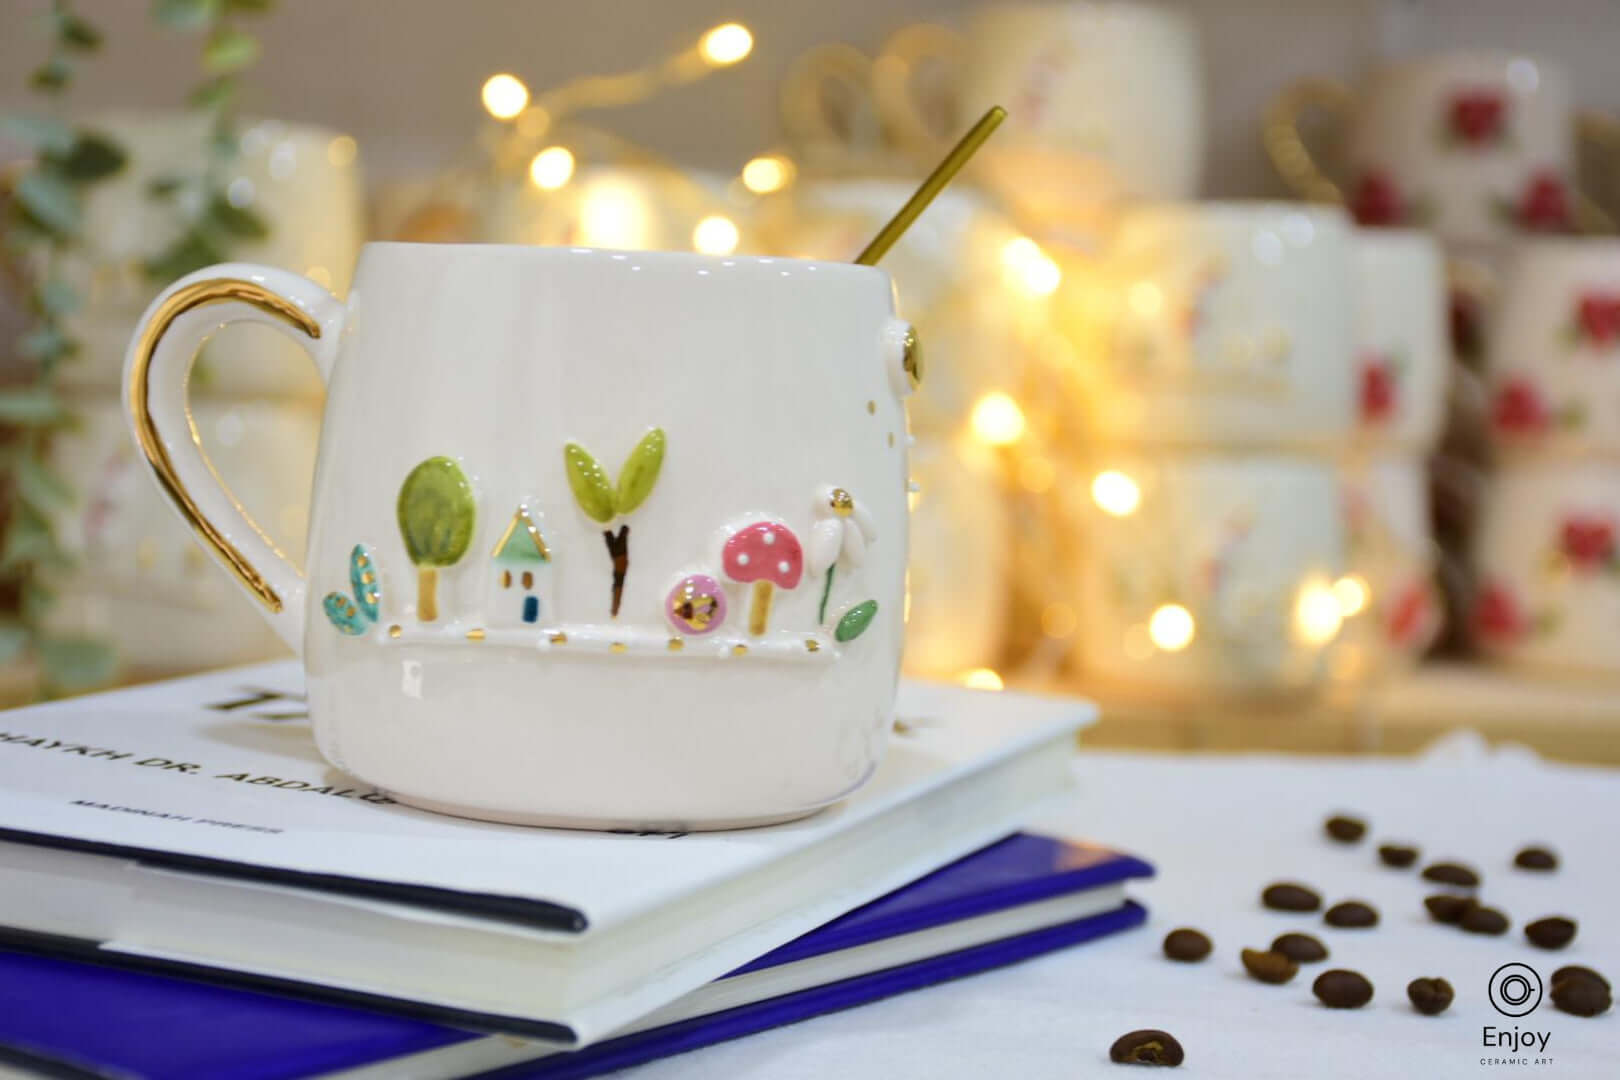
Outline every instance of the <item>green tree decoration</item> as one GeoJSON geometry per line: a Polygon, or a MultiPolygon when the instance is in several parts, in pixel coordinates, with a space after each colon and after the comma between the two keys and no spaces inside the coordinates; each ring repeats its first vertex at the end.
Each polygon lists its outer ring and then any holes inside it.
{"type": "Polygon", "coordinates": [[[564,448],[565,465],[569,486],[581,510],[591,519],[605,526],[603,536],[612,564],[611,616],[616,618],[620,611],[623,588],[629,566],[629,525],[624,523],[616,532],[610,527],[615,519],[633,513],[652,492],[661,470],[666,450],[666,437],[662,428],[654,427],[645,434],[624,462],[615,486],[594,457],[578,443],[568,442],[564,448]]]}
{"type": "Polygon", "coordinates": [[[402,484],[397,501],[397,519],[409,558],[418,569],[418,620],[431,623],[437,619],[437,570],[455,565],[465,554],[471,542],[476,522],[476,502],[470,483],[456,462],[447,457],[437,456],[425,460],[415,467],[402,484]]]}

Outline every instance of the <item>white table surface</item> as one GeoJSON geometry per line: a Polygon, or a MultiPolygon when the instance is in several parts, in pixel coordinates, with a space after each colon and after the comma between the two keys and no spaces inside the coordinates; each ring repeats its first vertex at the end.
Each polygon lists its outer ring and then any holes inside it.
{"type": "Polygon", "coordinates": [[[1156,756],[1090,752],[1077,759],[1077,793],[1040,814],[1034,826],[1116,845],[1153,861],[1159,876],[1131,890],[1152,912],[1146,927],[1007,968],[651,1064],[622,1074],[635,1080],[691,1080],[719,1077],[789,1080],[892,1080],[909,1077],[1063,1078],[1152,1075],[1242,1078],[1458,1076],[1620,1077],[1620,1011],[1587,1020],[1556,1011],[1549,1001],[1517,1021],[1497,1015],[1486,999],[1487,979],[1504,962],[1526,962],[1546,979],[1563,963],[1581,963],[1620,979],[1620,771],[1547,764],[1511,750],[1490,754],[1464,737],[1422,759],[1156,756]],[[1375,844],[1385,839],[1417,842],[1423,858],[1456,857],[1481,870],[1481,898],[1510,914],[1514,928],[1503,937],[1477,936],[1430,922],[1420,900],[1431,891],[1416,872],[1386,869],[1376,859],[1375,844]],[[1267,912],[1257,901],[1262,886],[1283,877],[1315,885],[1327,901],[1364,898],[1381,911],[1381,924],[1370,931],[1327,928],[1319,916],[1267,912]],[[1283,986],[1261,985],[1241,973],[1240,947],[1263,947],[1287,929],[1314,933],[1333,954],[1283,986]],[[1173,1073],[1111,1065],[1106,1051],[1118,1034],[1144,1027],[1165,1028],[1181,1039],[1188,1061],[1173,1073]],[[1338,965],[1360,970],[1376,985],[1375,1000],[1359,1011],[1325,1009],[1310,993],[1316,973],[1338,965]],[[1481,1059],[1526,1056],[1481,1046],[1485,1025],[1550,1033],[1545,1054],[1532,1053],[1524,1066],[1481,1064],[1481,1059]],[[1195,925],[1213,937],[1216,952],[1199,966],[1169,963],[1159,950],[1164,933],[1178,925],[1195,925]],[[1458,999],[1441,1018],[1422,1017],[1409,1008],[1404,986],[1414,977],[1436,975],[1452,982],[1458,999]],[[1531,948],[1522,936],[1522,924],[1552,913],[1578,919],[1578,938],[1558,953],[1531,948]],[[1354,848],[1331,843],[1320,830],[1324,817],[1338,810],[1356,811],[1370,823],[1369,836],[1354,848]],[[1512,855],[1526,842],[1549,842],[1564,858],[1558,873],[1538,876],[1511,868],[1512,855]]]}

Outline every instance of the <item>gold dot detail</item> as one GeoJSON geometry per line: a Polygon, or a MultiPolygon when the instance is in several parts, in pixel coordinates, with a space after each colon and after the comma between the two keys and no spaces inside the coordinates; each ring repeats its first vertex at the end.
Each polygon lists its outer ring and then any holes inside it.
{"type": "Polygon", "coordinates": [[[466,635],[467,640],[475,642],[480,642],[485,640],[485,630],[481,628],[475,628],[468,631],[466,635]]]}
{"type": "Polygon", "coordinates": [[[866,404],[866,409],[869,415],[875,415],[876,407],[875,400],[869,400],[866,404]]]}
{"type": "Polygon", "coordinates": [[[550,643],[554,645],[562,645],[567,643],[568,639],[566,633],[560,631],[550,634],[549,639],[550,643]]]}
{"type": "Polygon", "coordinates": [[[732,651],[733,655],[740,656],[747,654],[748,649],[747,645],[739,643],[733,646],[732,651]]]}
{"type": "Polygon", "coordinates": [[[388,626],[388,637],[396,639],[402,636],[402,627],[396,624],[388,626]]]}
{"type": "Polygon", "coordinates": [[[894,433],[890,432],[887,436],[887,444],[889,448],[894,448],[896,442],[894,433]]]}
{"type": "Polygon", "coordinates": [[[808,652],[813,653],[819,652],[821,647],[819,641],[812,638],[805,641],[805,645],[808,652]]]}
{"type": "Polygon", "coordinates": [[[628,651],[628,646],[623,642],[613,642],[610,646],[611,651],[616,654],[622,654],[628,651]]]}
{"type": "Polygon", "coordinates": [[[679,638],[670,638],[668,641],[668,649],[672,652],[678,652],[683,650],[684,646],[684,641],[679,638]]]}

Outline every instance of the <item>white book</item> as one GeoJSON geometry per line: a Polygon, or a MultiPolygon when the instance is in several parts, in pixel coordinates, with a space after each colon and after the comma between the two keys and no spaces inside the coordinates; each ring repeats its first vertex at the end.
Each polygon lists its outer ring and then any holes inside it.
{"type": "Polygon", "coordinates": [[[628,1025],[757,956],[1011,831],[1032,803],[1067,784],[1075,731],[1094,717],[1090,706],[1073,701],[918,684],[901,687],[899,731],[874,778],[844,802],[798,822],[756,830],[647,836],[538,829],[464,821],[404,807],[332,769],[318,756],[303,718],[299,669],[287,661],[0,714],[0,926],[170,963],[231,972],[289,986],[320,986],[375,1005],[417,1003],[465,1023],[580,1047],[628,1025]]]}

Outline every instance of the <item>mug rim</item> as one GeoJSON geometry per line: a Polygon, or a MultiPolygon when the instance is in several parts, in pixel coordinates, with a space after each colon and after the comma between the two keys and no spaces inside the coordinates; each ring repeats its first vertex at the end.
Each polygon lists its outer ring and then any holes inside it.
{"type": "Polygon", "coordinates": [[[1567,68],[1545,54],[1536,51],[1488,47],[1467,47],[1436,50],[1412,56],[1388,59],[1368,67],[1361,74],[1359,82],[1372,82],[1396,74],[1404,74],[1460,63],[1490,62],[1505,65],[1515,60],[1527,60],[1537,68],[1538,72],[1552,71],[1568,81],[1567,68]]]}
{"type": "Polygon", "coordinates": [[[717,266],[749,268],[784,266],[819,271],[830,270],[835,274],[875,275],[878,280],[888,282],[889,274],[880,267],[836,260],[807,259],[789,256],[738,253],[717,255],[675,250],[618,249],[593,247],[482,242],[443,243],[395,240],[369,240],[360,247],[360,260],[373,250],[416,255],[437,254],[448,256],[475,252],[531,261],[563,261],[581,255],[603,257],[620,261],[633,257],[678,267],[682,264],[705,269],[717,266]]]}

